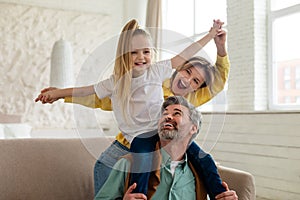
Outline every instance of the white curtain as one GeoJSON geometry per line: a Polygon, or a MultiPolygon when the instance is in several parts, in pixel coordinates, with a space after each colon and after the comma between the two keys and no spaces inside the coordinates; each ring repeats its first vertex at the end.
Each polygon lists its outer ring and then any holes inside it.
{"type": "Polygon", "coordinates": [[[158,52],[157,51],[156,59],[160,58],[159,57],[160,51],[159,52],[160,47],[161,39],[162,17],[162,4],[161,0],[148,0],[147,8],[146,21],[146,27],[148,27],[151,35],[152,36],[154,45],[158,52]]]}

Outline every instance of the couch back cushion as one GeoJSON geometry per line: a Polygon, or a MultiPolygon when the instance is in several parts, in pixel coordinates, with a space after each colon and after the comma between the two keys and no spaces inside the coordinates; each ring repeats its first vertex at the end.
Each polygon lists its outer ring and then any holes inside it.
{"type": "Polygon", "coordinates": [[[1,187],[0,199],[26,199],[30,200],[41,199],[60,200],[58,199],[66,200],[70,199],[74,200],[78,199],[85,200],[93,199],[93,169],[96,159],[100,153],[109,143],[106,139],[93,139],[88,142],[80,139],[12,139],[8,140],[0,140],[0,189],[1,187]],[[92,149],[97,146],[101,148],[92,149]]]}

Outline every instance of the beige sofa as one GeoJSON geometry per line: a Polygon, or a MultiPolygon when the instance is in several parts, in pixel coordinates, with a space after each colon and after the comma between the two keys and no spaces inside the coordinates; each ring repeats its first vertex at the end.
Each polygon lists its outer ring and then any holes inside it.
{"type": "MultiPolygon", "coordinates": [[[[0,200],[39,200],[43,199],[56,200],[86,200],[93,199],[93,167],[96,159],[99,155],[111,142],[111,138],[94,138],[90,139],[18,139],[0,140],[0,200]]],[[[255,189],[253,176],[246,172],[220,166],[218,166],[222,179],[227,182],[231,189],[236,190],[239,196],[239,200],[251,200],[255,199],[255,189]]]]}

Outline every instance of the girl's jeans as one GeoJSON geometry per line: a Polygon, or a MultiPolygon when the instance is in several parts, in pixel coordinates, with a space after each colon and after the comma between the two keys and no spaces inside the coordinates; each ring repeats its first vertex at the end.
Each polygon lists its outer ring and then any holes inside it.
{"type": "Polygon", "coordinates": [[[95,197],[96,195],[99,191],[107,179],[114,165],[118,160],[120,157],[125,155],[129,153],[129,149],[117,141],[115,140],[100,156],[98,160],[96,162],[94,168],[94,187],[95,193],[94,192],[95,197]]]}

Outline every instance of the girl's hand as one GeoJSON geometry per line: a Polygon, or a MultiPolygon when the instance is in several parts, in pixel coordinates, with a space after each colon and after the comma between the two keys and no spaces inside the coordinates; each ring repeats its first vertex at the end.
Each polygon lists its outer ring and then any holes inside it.
{"type": "Polygon", "coordinates": [[[223,24],[225,23],[223,22],[219,19],[215,20],[213,20],[213,28],[220,29],[221,29],[223,24]]]}
{"type": "Polygon", "coordinates": [[[58,89],[59,88],[53,87],[47,87],[49,88],[45,88],[41,90],[41,93],[45,93],[45,92],[58,89]]]}
{"type": "Polygon", "coordinates": [[[217,36],[221,29],[223,24],[225,23],[223,21],[222,23],[219,19],[217,20],[212,21],[214,22],[212,27],[209,32],[209,33],[214,39],[215,37],[216,36],[217,36]]]}
{"type": "Polygon", "coordinates": [[[51,87],[47,87],[49,88],[44,88],[43,91],[42,89],[40,94],[35,100],[35,102],[41,101],[43,104],[48,103],[52,104],[54,102],[60,99],[61,98],[56,98],[54,94],[56,93],[54,91],[58,89],[59,88],[51,87]]]}

